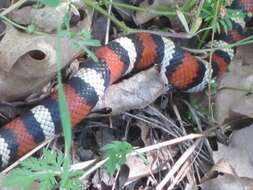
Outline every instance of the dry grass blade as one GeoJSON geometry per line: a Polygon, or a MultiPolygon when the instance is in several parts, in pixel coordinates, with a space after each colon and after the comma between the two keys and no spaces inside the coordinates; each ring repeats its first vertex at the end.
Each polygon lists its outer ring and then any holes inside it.
{"type": "Polygon", "coordinates": [[[88,161],[82,162],[75,164],[74,163],[71,167],[71,170],[82,170],[92,165],[96,162],[96,159],[92,159],[94,160],[90,160],[88,161]]]}
{"type": "Polygon", "coordinates": [[[184,179],[185,175],[186,176],[190,169],[191,163],[189,162],[185,162],[181,168],[178,172],[178,173],[175,177],[171,184],[170,185],[167,190],[172,190],[175,186],[175,185],[179,184],[180,181],[184,179]]]}
{"type": "Polygon", "coordinates": [[[24,3],[28,1],[26,0],[20,0],[18,1],[14,4],[8,8],[4,10],[4,11],[0,13],[0,16],[4,16],[14,10],[18,8],[24,4],[24,3]]]}
{"type": "MultiPolygon", "coordinates": [[[[199,117],[197,115],[196,111],[192,105],[185,100],[182,100],[183,103],[186,104],[189,109],[189,110],[191,113],[193,117],[193,118],[195,121],[197,125],[199,131],[202,132],[203,132],[201,125],[201,123],[199,117]]],[[[207,139],[205,139],[205,143],[208,149],[210,155],[212,155],[212,149],[207,139]]]]}
{"type": "Polygon", "coordinates": [[[166,175],[162,181],[157,185],[156,189],[158,190],[162,190],[165,185],[170,181],[175,174],[182,166],[188,159],[192,154],[198,146],[201,143],[202,139],[198,139],[195,143],[186,150],[183,154],[176,162],[169,172],[166,175]]]}
{"type": "Polygon", "coordinates": [[[131,153],[129,156],[133,156],[143,153],[149,152],[154,150],[158,150],[166,146],[168,146],[184,142],[184,141],[191,140],[198,138],[202,138],[204,136],[201,134],[188,134],[190,135],[185,135],[187,136],[180,137],[170,140],[160,143],[153,145],[138,149],[131,153]]]}
{"type": "Polygon", "coordinates": [[[91,168],[84,173],[84,175],[83,175],[78,179],[83,180],[84,179],[97,169],[104,165],[108,160],[108,158],[105,159],[97,163],[91,168]]]}

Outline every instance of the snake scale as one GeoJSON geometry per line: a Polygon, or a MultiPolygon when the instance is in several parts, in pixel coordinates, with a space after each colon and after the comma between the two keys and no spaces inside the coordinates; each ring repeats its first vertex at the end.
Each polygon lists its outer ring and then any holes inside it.
{"type": "MultiPolygon", "coordinates": [[[[95,53],[100,63],[97,63],[90,59],[81,62],[79,71],[64,85],[64,90],[71,117],[72,126],[76,125],[88,115],[99,99],[103,97],[105,91],[111,84],[132,71],[139,71],[156,64],[160,70],[162,78],[166,80],[167,84],[176,89],[191,92],[197,92],[203,90],[207,84],[209,79],[225,72],[234,55],[234,49],[228,47],[214,51],[211,61],[211,69],[206,62],[196,58],[188,52],[179,47],[176,47],[172,40],[151,33],[140,32],[118,38],[110,42],[106,45],[98,48],[95,53]]],[[[24,114],[8,123],[0,129],[0,168],[3,169],[47,139],[51,138],[62,131],[57,97],[56,93],[52,93],[49,97],[44,100],[38,105],[24,114]]],[[[247,19],[231,18],[232,27],[227,33],[223,32],[216,35],[212,45],[217,48],[236,42],[244,38],[244,32],[245,24],[247,19]]],[[[235,0],[230,7],[232,9],[253,13],[253,0],[235,0]]]]}

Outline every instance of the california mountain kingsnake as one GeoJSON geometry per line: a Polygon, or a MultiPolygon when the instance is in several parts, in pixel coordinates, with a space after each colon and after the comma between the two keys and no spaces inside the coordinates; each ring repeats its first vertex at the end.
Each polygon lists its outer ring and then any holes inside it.
{"type": "MultiPolygon", "coordinates": [[[[75,126],[88,115],[97,102],[103,95],[108,86],[133,70],[143,70],[155,64],[160,68],[160,73],[169,85],[177,89],[192,92],[197,92],[203,90],[208,82],[209,78],[226,71],[228,65],[232,60],[234,53],[234,49],[229,48],[217,50],[213,53],[212,60],[212,68],[209,68],[205,62],[198,59],[179,47],[175,47],[173,41],[157,35],[146,33],[135,33],[112,41],[107,45],[101,47],[96,50],[96,55],[99,60],[99,64],[89,59],[80,64],[80,68],[76,75],[71,78],[64,86],[65,94],[71,117],[72,125],[75,126]]],[[[50,138],[61,132],[61,123],[56,93],[53,93],[51,96],[41,102],[41,104],[7,124],[0,129],[0,168],[5,167],[32,149],[45,140],[50,138]]],[[[225,33],[218,34],[213,44],[215,48],[233,43],[243,38],[243,30],[245,26],[244,20],[236,19],[232,19],[232,29],[225,33]]],[[[235,0],[231,6],[231,8],[253,13],[253,0],[235,0]]]]}

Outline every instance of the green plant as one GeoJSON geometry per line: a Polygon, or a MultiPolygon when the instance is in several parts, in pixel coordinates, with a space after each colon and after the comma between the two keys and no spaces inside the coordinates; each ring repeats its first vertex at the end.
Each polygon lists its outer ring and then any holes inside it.
{"type": "Polygon", "coordinates": [[[105,158],[109,158],[108,159],[105,165],[106,171],[107,171],[109,175],[113,175],[116,170],[120,169],[121,165],[123,165],[126,161],[126,155],[133,151],[133,149],[132,145],[125,141],[113,141],[112,143],[105,145],[103,149],[105,152],[105,158]]]}
{"type": "Polygon", "coordinates": [[[45,5],[52,7],[56,7],[60,2],[60,0],[38,0],[39,2],[45,5]]]}
{"type": "Polygon", "coordinates": [[[81,183],[78,178],[82,175],[80,171],[68,171],[68,179],[67,183],[63,181],[65,173],[63,167],[65,160],[65,156],[60,152],[50,151],[43,148],[43,155],[40,160],[32,157],[26,160],[21,163],[21,167],[15,169],[10,172],[8,176],[4,182],[4,185],[8,187],[17,187],[23,190],[28,189],[35,181],[39,182],[39,190],[50,190],[57,185],[60,184],[61,189],[75,190],[79,190],[81,187],[81,183]]]}
{"type": "Polygon", "coordinates": [[[248,14],[241,11],[235,10],[234,10],[227,8],[225,8],[229,5],[229,1],[225,0],[219,0],[221,1],[213,0],[208,0],[206,1],[205,1],[204,5],[201,11],[200,15],[203,19],[204,22],[208,24],[211,24],[215,18],[215,12],[218,11],[218,13],[217,22],[214,23],[214,27],[216,31],[220,33],[223,29],[227,34],[227,30],[232,29],[232,23],[231,19],[236,18],[244,19],[247,15],[248,14]],[[219,3],[217,7],[217,2],[219,2],[219,3]]]}
{"type": "MultiPolygon", "coordinates": [[[[230,4],[230,1],[224,0],[206,0],[202,6],[203,7],[199,8],[198,15],[197,17],[201,18],[203,26],[208,28],[211,27],[211,30],[213,36],[216,32],[220,33],[222,31],[226,33],[228,32],[228,30],[232,29],[232,20],[230,19],[242,19],[242,20],[249,14],[239,10],[235,10],[227,8],[230,4]]],[[[201,48],[205,42],[210,31],[210,30],[206,30],[201,36],[200,39],[200,43],[198,44],[198,48],[201,48]]]]}
{"type": "Polygon", "coordinates": [[[82,50],[87,53],[88,57],[92,58],[93,60],[97,62],[97,59],[95,55],[88,47],[97,47],[101,45],[100,41],[93,39],[92,38],[91,33],[84,29],[79,32],[74,32],[67,30],[61,30],[59,33],[59,37],[64,38],[68,38],[71,40],[73,48],[77,49],[78,50],[82,50]]]}

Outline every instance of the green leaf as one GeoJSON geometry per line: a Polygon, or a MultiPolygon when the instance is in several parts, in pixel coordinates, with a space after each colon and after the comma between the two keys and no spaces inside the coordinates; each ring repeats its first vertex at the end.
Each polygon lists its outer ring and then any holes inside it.
{"type": "Polygon", "coordinates": [[[126,161],[126,155],[130,153],[133,149],[132,145],[125,141],[114,141],[110,144],[105,145],[103,149],[105,152],[105,157],[109,159],[108,160],[105,165],[107,171],[109,175],[113,175],[113,174],[116,170],[120,169],[121,165],[123,165],[126,161]]]}
{"type": "Polygon", "coordinates": [[[189,33],[190,33],[189,27],[185,17],[183,13],[181,11],[177,10],[176,12],[178,17],[180,21],[184,27],[184,28],[188,34],[189,33]]]}
{"type": "Polygon", "coordinates": [[[71,47],[76,50],[78,51],[82,49],[78,42],[77,41],[73,41],[75,42],[71,43],[71,47]]]}
{"type": "Polygon", "coordinates": [[[218,85],[216,80],[215,79],[211,79],[210,83],[209,81],[210,85],[210,89],[211,95],[213,95],[217,93],[217,91],[218,85]]]}
{"type": "Polygon", "coordinates": [[[79,42],[80,46],[89,46],[96,47],[101,46],[101,44],[99,40],[91,39],[84,39],[80,41],[79,42]]]}
{"type": "Polygon", "coordinates": [[[196,2],[195,0],[187,0],[189,1],[185,1],[184,6],[183,4],[182,10],[185,12],[190,12],[190,11],[193,7],[196,2]]]}
{"type": "Polygon", "coordinates": [[[39,190],[47,190],[52,189],[58,182],[56,179],[56,177],[62,181],[60,182],[64,182],[63,189],[70,189],[76,190],[81,187],[81,182],[78,180],[82,173],[79,171],[71,171],[67,166],[68,171],[66,173],[62,168],[64,163],[67,163],[68,166],[70,164],[64,160],[64,156],[62,153],[58,153],[54,151],[50,151],[43,148],[43,155],[41,159],[37,159],[32,157],[28,159],[21,163],[21,167],[12,170],[7,177],[3,182],[3,185],[7,187],[17,187],[20,189],[25,190],[29,188],[35,181],[39,182],[39,190]]]}
{"type": "Polygon", "coordinates": [[[221,33],[221,30],[219,22],[218,21],[215,25],[215,32],[221,33]]]}
{"type": "Polygon", "coordinates": [[[35,33],[37,30],[37,26],[34,24],[32,24],[28,26],[26,30],[28,33],[35,33]]]}
{"type": "Polygon", "coordinates": [[[64,188],[70,190],[80,190],[82,185],[81,186],[81,181],[79,179],[83,173],[80,171],[70,171],[69,174],[68,180],[65,182],[62,181],[61,179],[60,185],[61,184],[65,183],[64,184],[64,188]]]}
{"type": "Polygon", "coordinates": [[[74,32],[66,30],[63,30],[58,33],[59,37],[64,38],[74,38],[77,34],[74,32]]]}
{"type": "Polygon", "coordinates": [[[8,175],[3,182],[4,183],[0,186],[11,187],[17,187],[21,189],[22,190],[28,189],[32,184],[35,180],[35,178],[29,170],[28,171],[24,169],[17,168],[17,169],[12,170],[8,175]]]}
{"type": "Polygon", "coordinates": [[[86,30],[82,29],[84,30],[82,30],[78,33],[81,37],[86,38],[91,38],[92,37],[90,32],[86,30]]]}
{"type": "Polygon", "coordinates": [[[67,30],[68,32],[70,28],[70,24],[71,16],[70,12],[66,12],[63,18],[63,23],[67,30]]]}
{"type": "Polygon", "coordinates": [[[247,13],[239,10],[237,8],[236,10],[227,8],[226,10],[227,14],[228,17],[232,17],[237,18],[238,17],[244,20],[247,15],[247,13]]]}
{"type": "Polygon", "coordinates": [[[193,34],[197,32],[199,30],[203,20],[201,17],[197,17],[195,21],[193,23],[191,29],[191,33],[193,34]]]}
{"type": "Polygon", "coordinates": [[[229,17],[225,17],[224,19],[229,30],[232,29],[233,25],[231,19],[229,17]]]}
{"type": "Polygon", "coordinates": [[[68,108],[64,91],[64,87],[62,83],[62,78],[60,69],[61,67],[60,65],[62,61],[62,55],[61,44],[59,35],[58,34],[56,45],[56,53],[57,51],[56,61],[58,68],[57,76],[58,88],[57,93],[58,91],[59,107],[60,115],[63,132],[65,144],[65,161],[66,161],[71,158],[69,154],[71,146],[72,138],[71,122],[70,115],[68,108]]]}
{"type": "Polygon", "coordinates": [[[60,0],[39,0],[39,2],[41,2],[43,4],[47,6],[54,7],[58,6],[58,5],[60,2],[60,0]]]}
{"type": "Polygon", "coordinates": [[[206,16],[211,14],[211,12],[204,8],[201,10],[201,15],[202,17],[206,17],[206,16]]]}
{"type": "MultiPolygon", "coordinates": [[[[223,26],[222,27],[226,34],[228,31],[228,27],[226,23],[222,18],[220,21],[219,19],[219,23],[223,26]]],[[[221,31],[221,29],[219,29],[219,34],[221,31]]]]}
{"type": "Polygon", "coordinates": [[[83,50],[87,53],[88,57],[89,57],[96,62],[98,62],[98,60],[95,54],[91,51],[85,46],[80,47],[83,49],[85,49],[83,50]]]}

